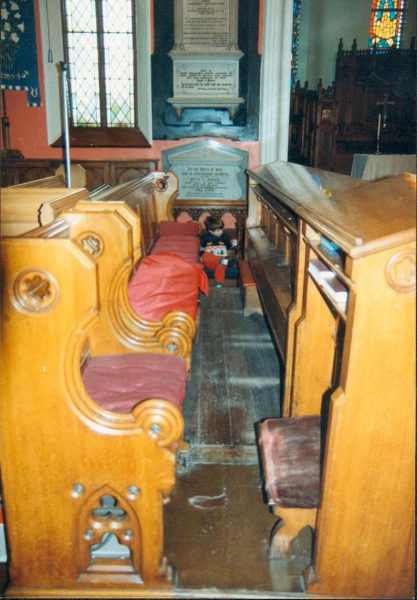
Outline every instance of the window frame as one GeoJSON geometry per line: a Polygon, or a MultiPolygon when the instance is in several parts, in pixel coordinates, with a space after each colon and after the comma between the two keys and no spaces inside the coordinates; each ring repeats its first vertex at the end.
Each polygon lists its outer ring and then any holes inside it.
{"type": "MultiPolygon", "coordinates": [[[[136,53],[135,61],[137,86],[136,90],[137,116],[138,122],[136,127],[111,127],[107,128],[95,127],[70,127],[70,145],[74,147],[103,147],[114,148],[123,147],[150,148],[152,137],[151,59],[151,15],[149,3],[141,0],[135,0],[135,19],[136,53]]],[[[61,79],[59,71],[59,62],[64,62],[63,12],[60,2],[49,3],[49,15],[45,2],[40,2],[39,6],[42,46],[43,67],[45,90],[45,103],[47,111],[47,121],[48,143],[51,147],[63,147],[63,119],[61,105],[61,79]],[[53,55],[53,62],[48,62],[48,52],[51,48],[53,55]]]]}

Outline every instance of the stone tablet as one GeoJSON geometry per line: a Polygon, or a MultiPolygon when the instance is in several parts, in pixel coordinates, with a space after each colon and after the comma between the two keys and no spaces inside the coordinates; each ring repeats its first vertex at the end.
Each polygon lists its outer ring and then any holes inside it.
{"type": "Polygon", "coordinates": [[[197,142],[170,149],[162,152],[162,165],[164,171],[173,171],[179,179],[179,191],[178,200],[212,200],[239,201],[247,199],[247,179],[244,171],[248,166],[248,152],[210,140],[202,140],[197,142]]]}
{"type": "Polygon", "coordinates": [[[173,61],[173,96],[166,101],[172,105],[180,120],[184,108],[226,108],[233,119],[244,99],[239,96],[239,62],[243,55],[238,46],[238,8],[239,0],[177,0],[174,4],[175,9],[174,28],[174,46],[169,55],[173,61]]]}

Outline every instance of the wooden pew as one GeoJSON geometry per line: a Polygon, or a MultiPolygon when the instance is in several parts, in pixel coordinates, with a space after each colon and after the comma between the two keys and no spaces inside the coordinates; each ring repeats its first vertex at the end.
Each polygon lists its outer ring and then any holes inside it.
{"type": "Polygon", "coordinates": [[[141,230],[140,220],[124,202],[79,202],[71,209],[62,213],[60,219],[47,226],[28,233],[25,238],[50,239],[54,237],[68,236],[84,249],[97,263],[100,312],[89,338],[92,355],[110,353],[154,352],[179,355],[186,359],[189,364],[192,348],[192,338],[195,333],[195,323],[191,316],[176,310],[166,314],[161,321],[148,321],[136,314],[131,307],[127,295],[128,286],[135,262],[140,259],[141,230]]]}
{"type": "Polygon", "coordinates": [[[64,210],[74,205],[79,200],[89,200],[89,192],[84,188],[73,188],[69,189],[60,187],[38,186],[27,186],[23,185],[9,188],[2,188],[1,193],[2,198],[1,207],[1,232],[3,236],[18,236],[51,222],[64,210]]]}
{"type": "Polygon", "coordinates": [[[63,173],[56,175],[35,180],[14,185],[9,187],[8,189],[23,188],[36,188],[40,187],[42,188],[47,187],[58,188],[62,188],[66,187],[65,182],[65,177],[63,173]]]}
{"type": "Polygon", "coordinates": [[[141,218],[142,226],[142,249],[145,256],[149,254],[158,236],[158,224],[164,220],[174,222],[172,208],[178,193],[178,179],[174,173],[154,171],[142,178],[124,183],[105,190],[93,196],[95,201],[109,201],[122,200],[141,218]]]}
{"type": "MultiPolygon", "coordinates": [[[[183,433],[183,420],[179,408],[163,396],[145,396],[139,405],[134,390],[124,411],[104,408],[87,390],[87,375],[94,360],[133,361],[138,374],[147,354],[118,354],[107,357],[94,357],[90,342],[101,316],[96,263],[71,236],[71,224],[62,219],[55,223],[56,232],[52,238],[28,237],[2,239],[2,297],[3,321],[1,362],[3,379],[0,417],[3,424],[0,434],[3,494],[10,561],[9,565],[10,583],[7,596],[75,597],[84,593],[111,596],[170,585],[169,570],[163,558],[163,507],[175,483],[175,453],[183,433]],[[123,546],[126,558],[95,556],[95,548],[107,534],[114,534],[123,546]]],[[[105,390],[114,389],[105,381],[111,372],[105,369],[100,380],[105,390]]],[[[185,363],[180,357],[166,356],[170,363],[185,363]]],[[[125,374],[122,378],[121,394],[127,385],[125,374]]],[[[164,389],[163,379],[160,375],[156,384],[164,389]]],[[[180,377],[185,378],[186,368],[181,366],[180,377]]]]}
{"type": "Polygon", "coordinates": [[[251,184],[246,254],[255,278],[265,315],[268,319],[284,364],[283,415],[290,418],[321,417],[324,439],[320,495],[315,530],[313,564],[305,576],[308,593],[370,597],[411,597],[414,588],[413,537],[414,524],[415,386],[415,175],[404,174],[374,182],[366,182],[345,176],[278,161],[249,172],[251,184]]]}

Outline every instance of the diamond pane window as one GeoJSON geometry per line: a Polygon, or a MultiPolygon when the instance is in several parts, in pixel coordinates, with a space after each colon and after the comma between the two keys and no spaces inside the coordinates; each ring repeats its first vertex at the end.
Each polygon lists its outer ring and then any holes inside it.
{"type": "Polygon", "coordinates": [[[369,39],[368,46],[381,50],[400,46],[400,42],[404,11],[404,0],[372,0],[372,5],[369,32],[369,39]]]}
{"type": "Polygon", "coordinates": [[[137,127],[135,92],[136,88],[135,59],[136,54],[134,21],[133,0],[63,0],[65,13],[66,58],[69,65],[70,97],[72,125],[80,127],[137,127]]]}

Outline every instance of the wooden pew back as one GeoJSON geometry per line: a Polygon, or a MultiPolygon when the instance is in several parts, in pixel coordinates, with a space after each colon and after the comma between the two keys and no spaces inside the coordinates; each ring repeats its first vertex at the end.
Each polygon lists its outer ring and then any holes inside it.
{"type": "Polygon", "coordinates": [[[18,236],[51,222],[63,211],[71,207],[79,200],[89,200],[89,192],[84,188],[73,188],[69,189],[60,187],[56,188],[52,187],[32,186],[27,187],[23,185],[10,188],[2,188],[1,193],[2,198],[1,207],[1,220],[2,224],[1,231],[3,236],[18,236]]]}
{"type": "Polygon", "coordinates": [[[138,180],[130,181],[104,191],[94,196],[95,200],[99,201],[122,200],[140,217],[142,225],[142,248],[144,255],[148,255],[157,237],[159,222],[163,220],[174,221],[172,214],[172,208],[178,193],[178,180],[175,174],[171,172],[161,172],[155,171],[138,180]]]}
{"type": "Polygon", "coordinates": [[[113,201],[111,202],[79,202],[71,209],[61,214],[62,220],[28,233],[26,237],[47,238],[62,234],[63,220],[69,228],[68,235],[90,255],[97,262],[98,268],[100,312],[96,325],[91,329],[90,340],[92,355],[108,353],[150,352],[178,354],[189,361],[192,349],[192,338],[195,332],[195,321],[188,315],[174,311],[168,313],[162,321],[147,321],[133,311],[128,298],[128,284],[136,262],[141,256],[141,235],[140,220],[124,202],[113,201]]]}

